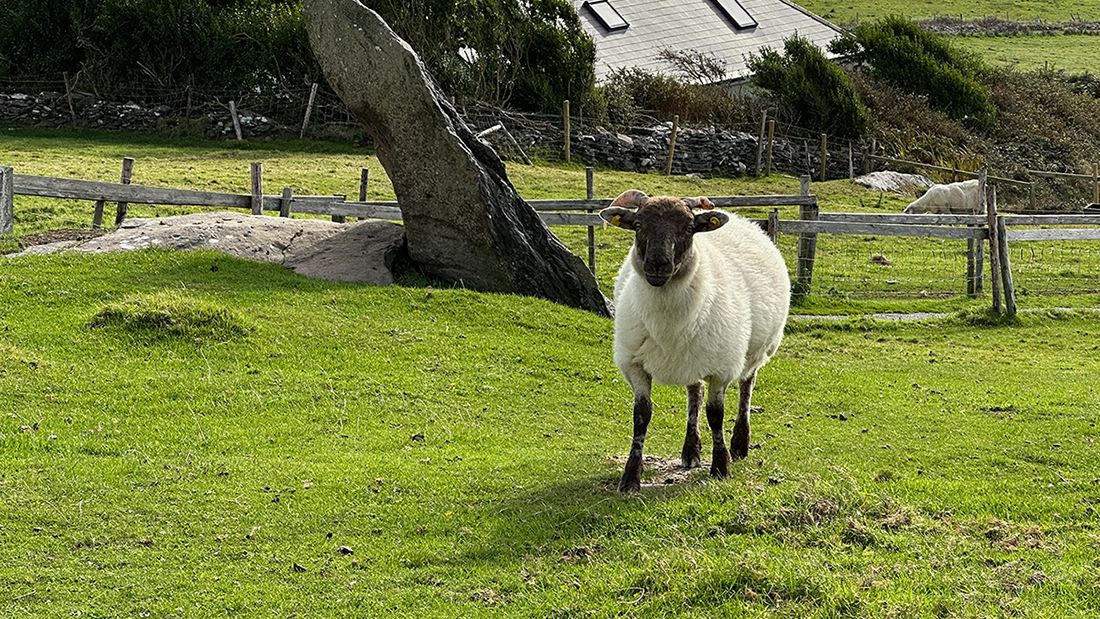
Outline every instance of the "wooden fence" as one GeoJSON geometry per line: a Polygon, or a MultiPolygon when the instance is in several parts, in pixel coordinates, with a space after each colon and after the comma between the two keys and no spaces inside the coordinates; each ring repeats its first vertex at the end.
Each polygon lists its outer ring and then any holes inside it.
{"type": "MultiPolygon", "coordinates": [[[[771,196],[735,196],[710,198],[715,206],[725,208],[772,207],[770,218],[755,221],[775,239],[781,234],[799,234],[794,295],[807,295],[811,292],[818,234],[932,238],[966,240],[968,244],[967,293],[973,295],[983,292],[984,246],[989,241],[989,262],[995,309],[1001,310],[1001,295],[1009,313],[1015,313],[1015,298],[1011,282],[1008,243],[1022,241],[1100,240],[1100,228],[1052,228],[1017,230],[1012,227],[1059,226],[1100,226],[1100,214],[1034,215],[998,215],[995,188],[988,186],[984,169],[978,173],[982,199],[987,202],[986,215],[829,213],[820,213],[816,196],[811,193],[809,175],[801,178],[799,195],[771,196]],[[777,217],[779,206],[799,206],[798,220],[782,220],[777,217]]],[[[124,217],[127,203],[247,209],[254,214],[273,211],[286,218],[292,213],[330,216],[338,222],[353,217],[401,221],[401,212],[396,201],[366,201],[367,171],[362,172],[358,201],[347,201],[345,196],[295,196],[288,187],[279,195],[262,194],[262,165],[253,165],[253,195],[231,194],[16,174],[11,167],[0,167],[0,233],[12,233],[14,195],[83,200],[95,203],[94,225],[99,227],[106,202],[120,204],[116,217],[124,217]]],[[[595,270],[595,227],[604,225],[597,211],[607,206],[609,199],[593,199],[593,171],[587,170],[587,199],[528,201],[548,226],[588,226],[589,267],[595,270]]]]}

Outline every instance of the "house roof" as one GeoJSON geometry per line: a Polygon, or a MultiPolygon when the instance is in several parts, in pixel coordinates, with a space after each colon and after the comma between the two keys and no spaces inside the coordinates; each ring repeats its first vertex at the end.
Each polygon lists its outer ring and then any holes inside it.
{"type": "Polygon", "coordinates": [[[595,69],[597,80],[602,79],[615,69],[634,67],[656,73],[667,73],[672,67],[658,58],[658,51],[668,48],[678,51],[695,51],[714,56],[725,61],[728,79],[736,79],[748,76],[747,60],[749,52],[758,53],[763,46],[782,51],[784,40],[796,32],[823,49],[843,32],[837,26],[786,0],[728,0],[736,11],[737,1],[758,25],[739,29],[719,6],[720,0],[573,0],[584,29],[595,40],[597,59],[595,69]],[[609,3],[628,25],[610,30],[597,14],[606,12],[605,2],[609,3]],[[596,6],[586,7],[587,2],[596,6]]]}

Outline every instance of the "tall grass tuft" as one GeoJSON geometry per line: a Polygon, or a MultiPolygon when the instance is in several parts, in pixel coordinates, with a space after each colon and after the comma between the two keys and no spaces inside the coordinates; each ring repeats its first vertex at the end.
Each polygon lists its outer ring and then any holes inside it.
{"type": "Polygon", "coordinates": [[[116,328],[146,340],[181,339],[198,343],[210,341],[221,341],[248,336],[253,330],[244,317],[236,311],[209,301],[193,298],[178,290],[163,290],[155,293],[134,295],[120,302],[104,306],[88,324],[89,328],[116,328]]]}

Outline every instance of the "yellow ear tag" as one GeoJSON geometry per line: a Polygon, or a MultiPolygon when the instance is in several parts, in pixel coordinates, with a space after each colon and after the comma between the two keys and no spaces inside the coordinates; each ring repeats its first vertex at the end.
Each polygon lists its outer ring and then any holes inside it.
{"type": "Polygon", "coordinates": [[[711,217],[710,220],[710,224],[715,227],[720,227],[721,223],[720,219],[716,217],[711,217]]]}
{"type": "Polygon", "coordinates": [[[621,219],[621,215],[614,215],[611,220],[611,224],[614,226],[619,227],[621,219]]]}

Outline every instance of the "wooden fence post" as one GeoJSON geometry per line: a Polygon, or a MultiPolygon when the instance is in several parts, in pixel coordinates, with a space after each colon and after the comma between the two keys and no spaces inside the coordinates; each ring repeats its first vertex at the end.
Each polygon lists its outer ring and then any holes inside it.
{"type": "Polygon", "coordinates": [[[252,162],[250,165],[251,187],[251,215],[262,215],[263,211],[263,195],[262,162],[252,162]]]}
{"type": "Polygon", "coordinates": [[[101,229],[102,225],[106,201],[104,200],[96,200],[94,207],[92,229],[101,229]]]}
{"type": "Polygon", "coordinates": [[[851,142],[849,142],[848,147],[848,169],[849,179],[854,179],[854,169],[853,152],[853,148],[851,142]]]}
{"type": "MultiPolygon", "coordinates": [[[[361,172],[359,191],[359,201],[363,202],[367,201],[369,176],[369,169],[363,168],[361,172]]],[[[366,218],[360,217],[357,219],[361,221],[366,218]]]]}
{"type": "Polygon", "coordinates": [[[774,137],[775,119],[768,119],[768,135],[767,142],[766,161],[765,176],[770,176],[772,165],[772,157],[774,137]]]}
{"type": "MultiPolygon", "coordinates": [[[[134,162],[134,158],[124,157],[120,179],[120,183],[124,185],[131,185],[131,180],[134,162]]],[[[128,211],[128,203],[119,201],[117,205],[115,223],[116,227],[121,225],[125,219],[128,211]]]]}
{"type": "Polygon", "coordinates": [[[984,167],[978,171],[979,191],[979,211],[985,210],[987,217],[990,251],[991,283],[993,311],[998,314],[1002,312],[1001,286],[1000,245],[997,222],[996,203],[988,200],[987,191],[987,171],[984,167]]]}
{"type": "Polygon", "coordinates": [[[291,205],[293,194],[292,188],[288,187],[284,187],[280,199],[280,210],[279,217],[288,218],[290,217],[291,205]]]}
{"type": "Polygon", "coordinates": [[[237,109],[235,101],[230,100],[229,105],[230,111],[237,141],[242,141],[242,132],[237,109]]]}
{"type": "MultiPolygon", "coordinates": [[[[594,274],[596,269],[594,226],[588,225],[588,259],[590,271],[594,274]]],[[[586,199],[590,200],[594,199],[594,167],[586,167],[586,199]]],[[[588,209],[587,213],[594,213],[593,209],[588,209]]]]}
{"type": "Polygon", "coordinates": [[[869,150],[867,145],[862,146],[861,175],[866,175],[870,173],[870,167],[869,150]]]}
{"type": "Polygon", "coordinates": [[[820,146],[821,154],[821,164],[820,179],[823,183],[826,179],[827,146],[827,134],[821,132],[821,148],[820,146]]]}
{"type": "Polygon", "coordinates": [[[188,85],[186,89],[187,95],[185,114],[185,131],[190,134],[191,128],[192,95],[192,86],[188,85]]]}
{"type": "Polygon", "coordinates": [[[1094,162],[1092,166],[1093,176],[1093,204],[1100,203],[1100,173],[1100,169],[1098,169],[1098,164],[1094,162]]]}
{"type": "Polygon", "coordinates": [[[767,111],[765,110],[762,115],[756,153],[755,168],[755,176],[759,177],[761,174],[762,159],[764,150],[764,145],[765,133],[767,122],[767,111]]]}
{"type": "Polygon", "coordinates": [[[13,233],[14,218],[14,171],[12,167],[2,166],[0,169],[0,234],[9,234],[13,233]]]}
{"type": "Polygon", "coordinates": [[[1004,218],[1003,216],[997,216],[997,223],[998,235],[1000,242],[1000,247],[999,249],[1001,264],[1002,287],[1005,295],[1005,305],[1006,315],[1013,318],[1017,312],[1017,308],[1011,269],[1007,235],[1004,218]]]}
{"type": "Polygon", "coordinates": [[[568,164],[571,160],[570,145],[571,139],[570,135],[571,131],[570,122],[570,107],[569,100],[564,100],[563,105],[564,135],[564,148],[565,160],[568,164]]]}
{"type": "MultiPolygon", "coordinates": [[[[346,223],[346,215],[332,215],[331,218],[332,222],[341,224],[346,223]]],[[[338,194],[334,194],[334,198],[338,199],[340,201],[346,201],[346,195],[338,194]]]]}
{"type": "Polygon", "coordinates": [[[767,223],[767,234],[773,244],[777,244],[778,240],[779,217],[777,208],[773,208],[769,213],[767,223]]]}
{"type": "MultiPolygon", "coordinates": [[[[793,293],[797,298],[808,295],[811,290],[813,269],[815,260],[817,241],[817,233],[800,233],[799,237],[798,254],[796,268],[796,280],[793,293]]],[[[819,216],[819,208],[816,202],[813,204],[800,206],[799,219],[806,221],[816,221],[819,216]]],[[[800,195],[809,197],[811,178],[807,175],[802,175],[800,179],[800,195]]]]}
{"type": "Polygon", "coordinates": [[[72,89],[69,79],[68,72],[63,72],[63,78],[65,86],[68,105],[71,117],[72,124],[75,128],[77,125],[77,118],[76,116],[73,102],[72,89]]]}
{"type": "Polygon", "coordinates": [[[318,83],[314,82],[311,87],[311,88],[304,116],[300,132],[300,139],[304,138],[305,132],[308,126],[314,103],[318,87],[318,83]]]}
{"type": "Polygon", "coordinates": [[[670,137],[670,142],[667,162],[665,174],[667,176],[671,176],[675,146],[678,130],[678,126],[679,116],[674,114],[672,130],[670,137]]]}

